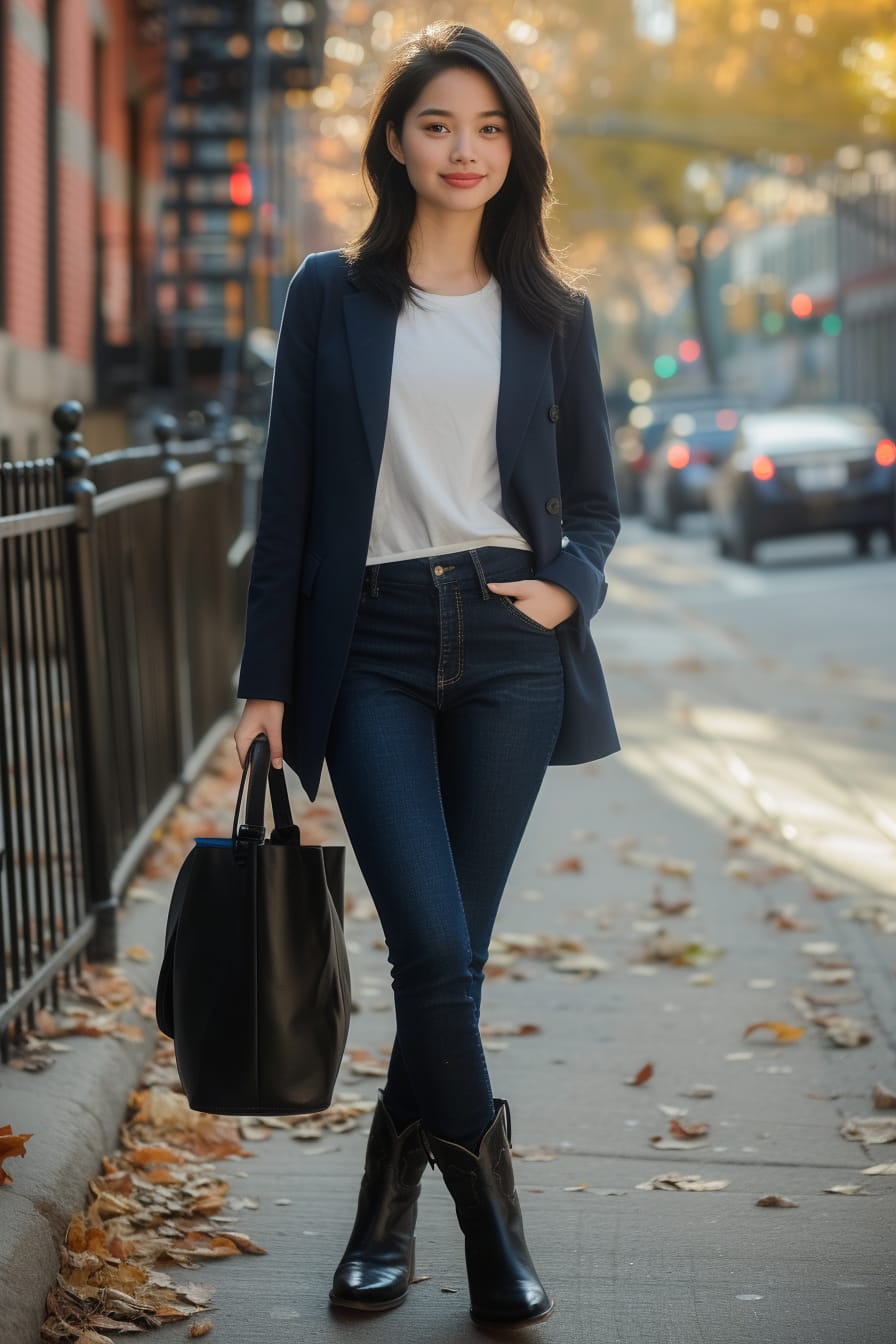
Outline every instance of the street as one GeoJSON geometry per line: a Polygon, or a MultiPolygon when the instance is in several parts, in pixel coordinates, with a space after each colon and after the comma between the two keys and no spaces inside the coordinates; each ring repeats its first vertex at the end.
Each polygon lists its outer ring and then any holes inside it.
{"type": "MultiPolygon", "coordinates": [[[[886,556],[856,562],[839,540],[780,544],[754,569],[717,559],[700,522],[680,536],[658,536],[629,520],[611,563],[609,597],[594,626],[617,712],[624,751],[603,763],[549,770],[504,897],[485,989],[482,1021],[495,1094],[510,1099],[517,1182],[533,1257],[557,1305],[536,1336],[548,1344],[738,1344],[748,1341],[882,1344],[892,1338],[895,1175],[865,1172],[894,1159],[892,1144],[850,1141],[839,1130],[851,1116],[887,1121],[894,1111],[873,1109],[872,1087],[896,1088],[894,841],[896,837],[892,598],[896,563],[886,556]],[[705,1189],[648,1188],[652,1180],[675,1173],[723,1186],[705,1189]],[[756,1206],[771,1194],[797,1207],[756,1206]],[[635,1087],[633,1081],[649,1062],[653,1075],[635,1087]]],[[[214,1337],[227,1344],[331,1341],[361,1329],[369,1340],[459,1341],[479,1334],[468,1318],[462,1240],[438,1172],[425,1173],[417,1233],[417,1282],[403,1307],[381,1315],[330,1313],[326,1293],[353,1218],[365,1140],[361,1129],[298,1142],[286,1131],[246,1144],[257,1156],[220,1164],[235,1200],[259,1201],[235,1223],[269,1252],[172,1274],[214,1285],[214,1337]]],[[[356,909],[347,923],[357,1012],[337,1096],[374,1099],[382,1079],[354,1075],[351,1060],[381,1059],[393,1033],[388,968],[360,875],[350,857],[347,881],[356,909]]],[[[314,813],[334,805],[324,786],[314,813]]]]}

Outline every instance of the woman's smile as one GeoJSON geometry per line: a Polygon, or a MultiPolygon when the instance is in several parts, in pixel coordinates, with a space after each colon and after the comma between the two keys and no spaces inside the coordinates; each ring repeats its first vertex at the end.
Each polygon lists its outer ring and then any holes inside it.
{"type": "Polygon", "coordinates": [[[451,174],[442,174],[443,179],[449,186],[461,188],[468,188],[476,186],[484,179],[484,175],[480,174],[461,174],[453,173],[451,174]]]}

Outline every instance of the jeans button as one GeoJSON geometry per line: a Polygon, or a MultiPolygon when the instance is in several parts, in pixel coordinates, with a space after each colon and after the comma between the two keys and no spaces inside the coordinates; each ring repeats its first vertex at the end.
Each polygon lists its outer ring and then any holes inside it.
{"type": "Polygon", "coordinates": [[[433,571],[435,575],[440,576],[443,572],[443,567],[440,565],[436,565],[433,571]]]}

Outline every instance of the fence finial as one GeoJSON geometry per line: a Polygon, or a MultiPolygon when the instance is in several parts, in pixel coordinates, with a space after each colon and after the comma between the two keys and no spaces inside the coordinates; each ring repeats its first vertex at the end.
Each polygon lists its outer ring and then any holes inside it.
{"type": "Polygon", "coordinates": [[[70,502],[75,494],[96,494],[96,487],[89,478],[90,464],[90,454],[83,441],[83,437],[78,428],[84,412],[83,404],[76,400],[69,400],[57,405],[52,412],[52,420],[59,433],[59,449],[57,457],[62,472],[64,497],[70,502]]]}

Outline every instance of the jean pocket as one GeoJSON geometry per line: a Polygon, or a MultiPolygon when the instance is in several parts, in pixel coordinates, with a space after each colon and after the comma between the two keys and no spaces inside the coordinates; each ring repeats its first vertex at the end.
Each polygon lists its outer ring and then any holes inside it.
{"type": "Polygon", "coordinates": [[[518,608],[515,601],[503,594],[497,594],[503,606],[510,609],[520,621],[524,622],[530,628],[540,633],[553,636],[555,632],[553,627],[547,627],[536,621],[518,608]]]}

